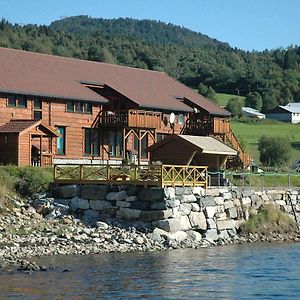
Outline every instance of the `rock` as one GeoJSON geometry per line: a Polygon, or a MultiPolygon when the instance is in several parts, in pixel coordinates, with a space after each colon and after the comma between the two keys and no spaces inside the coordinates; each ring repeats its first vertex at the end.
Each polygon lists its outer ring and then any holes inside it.
{"type": "Polygon", "coordinates": [[[225,210],[231,208],[235,207],[234,206],[234,205],[233,201],[229,200],[230,201],[226,201],[224,202],[224,206],[225,210]]]}
{"type": "Polygon", "coordinates": [[[27,212],[30,214],[34,214],[37,213],[36,209],[34,207],[30,206],[27,208],[27,212]]]}
{"type": "MultiPolygon", "coordinates": [[[[147,210],[151,209],[151,204],[153,203],[146,201],[139,201],[135,202],[130,202],[131,204],[130,208],[131,207],[133,209],[143,210],[147,210]]],[[[156,203],[155,201],[154,203],[156,203]]]]}
{"type": "Polygon", "coordinates": [[[182,231],[178,231],[174,233],[168,235],[167,240],[174,240],[178,243],[180,243],[187,239],[188,236],[186,232],[182,231]]]}
{"type": "Polygon", "coordinates": [[[96,221],[96,226],[98,229],[105,230],[109,228],[109,225],[107,223],[98,221],[97,223],[96,221]]]}
{"type": "Polygon", "coordinates": [[[209,207],[205,207],[204,212],[207,218],[213,218],[215,214],[216,210],[215,206],[207,206],[209,207]]]}
{"type": "Polygon", "coordinates": [[[215,214],[215,218],[218,220],[226,220],[227,218],[227,214],[224,212],[219,212],[215,214]]]}
{"type": "Polygon", "coordinates": [[[219,196],[220,194],[220,189],[216,188],[210,188],[206,190],[205,194],[206,196],[210,196],[210,198],[212,198],[216,196],[219,196]]]}
{"type": "Polygon", "coordinates": [[[63,198],[69,198],[78,197],[80,194],[80,187],[78,185],[72,184],[74,185],[70,185],[60,186],[58,188],[58,195],[63,198]]]}
{"type": "Polygon", "coordinates": [[[175,194],[178,196],[184,195],[188,195],[192,194],[192,188],[190,187],[175,187],[175,194]]]}
{"type": "Polygon", "coordinates": [[[242,192],[242,196],[245,198],[246,197],[250,197],[256,192],[254,190],[248,189],[244,189],[242,192]]]}
{"type": "Polygon", "coordinates": [[[170,233],[166,231],[159,228],[155,228],[153,231],[153,233],[158,235],[163,238],[166,239],[168,238],[170,233]]]}
{"type": "Polygon", "coordinates": [[[182,195],[181,199],[181,203],[187,203],[196,202],[197,200],[195,196],[196,195],[190,194],[188,195],[182,195]]]}
{"type": "Polygon", "coordinates": [[[227,229],[232,229],[236,227],[236,224],[234,220],[218,220],[217,223],[217,228],[219,231],[227,229]]]}
{"type": "Polygon", "coordinates": [[[224,199],[225,200],[229,200],[233,198],[231,192],[225,192],[221,193],[221,195],[224,199]]]}
{"type": "Polygon", "coordinates": [[[188,232],[187,230],[187,234],[188,238],[194,242],[196,242],[196,243],[201,241],[202,239],[202,235],[198,232],[193,230],[189,230],[188,232]]]}
{"type": "Polygon", "coordinates": [[[127,194],[125,190],[121,190],[123,191],[115,192],[111,192],[106,195],[106,199],[109,201],[121,201],[126,199],[127,198],[127,194]]]}
{"type": "Polygon", "coordinates": [[[216,205],[220,205],[219,206],[224,204],[224,198],[220,196],[219,197],[215,197],[214,200],[216,205]]]}
{"type": "Polygon", "coordinates": [[[126,197],[125,201],[128,202],[133,202],[137,201],[138,197],[137,199],[137,196],[129,196],[127,197],[126,197]]]}
{"type": "Polygon", "coordinates": [[[85,199],[94,200],[105,200],[108,192],[108,187],[105,185],[83,185],[81,193],[81,197],[85,199]]]}
{"type": "Polygon", "coordinates": [[[145,211],[141,211],[141,212],[139,216],[139,220],[143,222],[155,221],[159,220],[166,219],[173,217],[173,214],[172,209],[169,209],[165,210],[161,210],[145,211]]]}
{"type": "Polygon", "coordinates": [[[219,233],[219,238],[224,239],[228,239],[229,238],[229,234],[228,234],[227,230],[221,230],[219,233]]]}
{"type": "Polygon", "coordinates": [[[217,231],[216,229],[209,229],[211,230],[207,230],[204,234],[204,238],[209,241],[212,242],[216,240],[217,240],[218,236],[217,231]]]}
{"type": "Polygon", "coordinates": [[[275,200],[275,203],[280,206],[285,206],[286,205],[286,201],[284,200],[275,200]]]}
{"type": "Polygon", "coordinates": [[[175,197],[175,188],[173,187],[166,187],[168,188],[164,188],[164,197],[167,199],[174,199],[175,197]]]}
{"type": "Polygon", "coordinates": [[[78,209],[89,209],[89,201],[85,199],[82,199],[78,197],[75,197],[71,199],[70,207],[72,211],[76,211],[78,209]]]}
{"type": "Polygon", "coordinates": [[[251,206],[251,198],[249,197],[243,197],[241,200],[242,206],[247,207],[247,206],[251,206]]]}
{"type": "Polygon", "coordinates": [[[228,218],[232,219],[236,219],[238,215],[237,213],[237,209],[235,207],[231,207],[231,208],[226,209],[226,211],[228,218]]]}
{"type": "Polygon", "coordinates": [[[169,199],[165,201],[167,206],[167,208],[174,208],[179,206],[180,204],[180,200],[176,199],[169,199]]]}
{"type": "Polygon", "coordinates": [[[148,188],[143,188],[138,194],[138,199],[141,201],[149,201],[151,202],[156,201],[160,201],[164,200],[164,189],[160,188],[152,187],[153,188],[146,187],[148,188]]]}
{"type": "Polygon", "coordinates": [[[167,232],[173,232],[173,233],[181,230],[181,223],[179,219],[169,219],[165,220],[162,220],[156,221],[152,223],[154,227],[157,227],[167,232]]]}
{"type": "Polygon", "coordinates": [[[201,197],[200,200],[202,203],[204,207],[211,206],[215,206],[215,202],[214,197],[206,196],[205,197],[201,197]]]}
{"type": "Polygon", "coordinates": [[[122,201],[117,201],[116,204],[117,207],[127,207],[127,208],[131,206],[131,203],[130,202],[122,201]]]}
{"type": "Polygon", "coordinates": [[[136,220],[140,217],[141,213],[141,210],[139,210],[128,208],[121,208],[117,211],[117,215],[116,216],[121,219],[123,219],[127,221],[132,221],[136,220]]]}
{"type": "Polygon", "coordinates": [[[200,210],[200,208],[198,204],[196,203],[191,203],[191,210],[194,212],[199,212],[200,210]]]}
{"type": "Polygon", "coordinates": [[[163,210],[167,209],[167,205],[166,202],[161,201],[157,201],[152,203],[151,204],[151,209],[154,210],[163,210]]]}
{"type": "Polygon", "coordinates": [[[188,216],[180,216],[179,220],[180,222],[181,230],[185,231],[188,230],[192,228],[191,225],[190,221],[188,216]]]}
{"type": "Polygon", "coordinates": [[[55,199],[54,201],[54,205],[60,204],[63,205],[68,206],[70,205],[71,199],[55,199]]]}
{"type": "Polygon", "coordinates": [[[210,229],[216,229],[217,227],[215,221],[212,219],[208,219],[206,220],[207,222],[207,228],[210,229]]]}
{"type": "Polygon", "coordinates": [[[82,217],[84,221],[88,223],[92,223],[96,222],[96,221],[99,217],[99,212],[94,210],[88,209],[90,210],[84,210],[83,215],[82,217]]]}
{"type": "Polygon", "coordinates": [[[191,211],[191,204],[187,203],[182,203],[184,204],[179,205],[178,210],[178,212],[182,215],[189,215],[191,211]]]}
{"type": "Polygon", "coordinates": [[[134,238],[134,242],[141,245],[142,244],[144,243],[144,239],[140,236],[136,236],[138,237],[134,238]]]}
{"type": "Polygon", "coordinates": [[[194,195],[203,196],[204,196],[205,193],[205,189],[201,187],[193,187],[192,192],[194,195]]]}
{"type": "Polygon", "coordinates": [[[95,210],[104,211],[110,209],[112,206],[110,202],[102,200],[90,200],[89,202],[91,209],[95,210]]]}
{"type": "Polygon", "coordinates": [[[190,223],[193,229],[194,228],[200,229],[202,230],[206,230],[207,228],[207,224],[205,216],[203,212],[191,212],[189,216],[190,223]]]}

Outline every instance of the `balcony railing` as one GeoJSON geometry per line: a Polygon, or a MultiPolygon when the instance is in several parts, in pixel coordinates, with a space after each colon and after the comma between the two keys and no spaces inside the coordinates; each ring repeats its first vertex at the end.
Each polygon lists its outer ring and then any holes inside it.
{"type": "Polygon", "coordinates": [[[110,165],[82,164],[78,165],[64,164],[56,164],[54,167],[54,181],[57,183],[68,184],[73,183],[104,184],[126,184],[163,187],[170,186],[200,186],[207,187],[207,167],[203,166],[166,165],[110,165]]]}
{"type": "Polygon", "coordinates": [[[143,110],[136,110],[130,109],[130,110],[114,112],[110,111],[101,111],[98,116],[97,119],[98,126],[126,126],[130,127],[149,128],[153,128],[160,129],[162,121],[162,116],[160,112],[147,111],[143,110]]]}

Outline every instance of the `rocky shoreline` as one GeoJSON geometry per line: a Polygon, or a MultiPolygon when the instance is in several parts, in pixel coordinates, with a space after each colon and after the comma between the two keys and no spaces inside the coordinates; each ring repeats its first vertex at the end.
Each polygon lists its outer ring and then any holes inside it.
{"type": "Polygon", "coordinates": [[[272,234],[267,236],[262,234],[235,234],[231,236],[219,237],[215,240],[206,239],[197,231],[191,230],[183,232],[170,233],[156,227],[152,233],[145,230],[138,230],[125,221],[114,219],[110,219],[105,222],[100,221],[92,222],[84,221],[75,214],[64,214],[57,218],[45,214],[34,207],[34,200],[27,200],[13,199],[14,207],[8,210],[3,208],[0,217],[0,269],[8,271],[20,270],[25,271],[45,271],[48,267],[40,266],[34,262],[34,257],[54,255],[83,255],[116,252],[153,251],[183,248],[198,248],[212,246],[236,244],[255,242],[278,242],[289,241],[298,242],[300,238],[299,232],[291,232],[287,234],[272,234]]]}

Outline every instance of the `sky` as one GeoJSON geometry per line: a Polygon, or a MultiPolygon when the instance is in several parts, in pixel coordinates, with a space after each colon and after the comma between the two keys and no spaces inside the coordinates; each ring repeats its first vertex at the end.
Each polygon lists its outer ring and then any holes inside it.
{"type": "Polygon", "coordinates": [[[256,50],[275,49],[281,47],[285,48],[291,45],[300,45],[300,0],[0,0],[0,17],[5,19],[12,23],[48,25],[53,21],[67,16],[86,15],[99,18],[111,18],[128,17],[138,19],[151,19],[182,26],[207,35],[220,41],[229,43],[232,47],[236,47],[245,50],[256,50]]]}

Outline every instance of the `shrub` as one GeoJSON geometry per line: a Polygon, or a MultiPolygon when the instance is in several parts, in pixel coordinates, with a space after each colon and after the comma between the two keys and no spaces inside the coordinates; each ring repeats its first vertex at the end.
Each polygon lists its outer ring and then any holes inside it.
{"type": "Polygon", "coordinates": [[[290,216],[284,213],[278,208],[273,205],[267,205],[260,210],[257,214],[252,214],[248,220],[242,225],[242,230],[251,233],[260,233],[264,234],[277,233],[288,233],[292,231],[292,230],[296,230],[296,225],[294,221],[290,216]]]}

